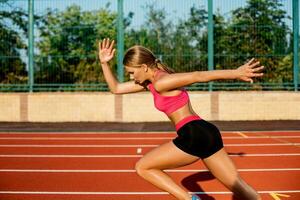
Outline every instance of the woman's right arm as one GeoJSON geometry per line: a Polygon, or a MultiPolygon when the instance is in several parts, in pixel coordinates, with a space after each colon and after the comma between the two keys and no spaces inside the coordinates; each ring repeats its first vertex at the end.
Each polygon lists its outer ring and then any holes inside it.
{"type": "Polygon", "coordinates": [[[113,58],[115,53],[114,44],[114,39],[111,43],[109,39],[105,39],[101,42],[99,42],[99,57],[104,76],[105,79],[109,87],[110,91],[114,94],[124,94],[128,93],[139,92],[144,90],[146,89],[142,86],[132,81],[121,83],[118,81],[112,72],[110,67],[109,62],[113,58]]]}

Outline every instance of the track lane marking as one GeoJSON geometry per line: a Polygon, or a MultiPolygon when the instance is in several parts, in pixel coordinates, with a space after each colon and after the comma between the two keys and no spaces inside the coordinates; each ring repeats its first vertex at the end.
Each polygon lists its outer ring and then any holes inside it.
{"type": "Polygon", "coordinates": [[[244,138],[248,138],[250,137],[245,134],[241,132],[236,132],[236,133],[244,138]]]}
{"type": "MultiPolygon", "coordinates": [[[[132,169],[124,170],[126,169],[120,170],[65,170],[53,169],[49,170],[43,169],[0,169],[0,172],[12,172],[31,173],[134,173],[137,171],[135,170],[130,170],[132,169]]],[[[300,171],[300,168],[267,168],[269,169],[261,168],[255,168],[251,169],[238,169],[239,172],[266,172],[291,171],[300,171]]],[[[209,170],[205,169],[201,169],[195,170],[189,169],[191,170],[165,170],[163,171],[175,173],[177,172],[179,173],[188,172],[209,172],[209,170]]]]}
{"type": "MultiPolygon", "coordinates": [[[[175,130],[173,131],[118,131],[78,131],[74,130],[68,131],[50,131],[52,130],[38,131],[30,130],[23,132],[25,131],[12,131],[8,130],[6,131],[0,130],[0,135],[7,134],[15,134],[19,135],[26,134],[38,134],[42,135],[49,134],[57,134],[62,135],[60,134],[72,135],[70,134],[79,135],[83,135],[90,134],[101,135],[110,134],[108,135],[115,134],[140,134],[138,135],[145,134],[176,134],[175,130]]],[[[273,130],[253,131],[246,131],[248,130],[242,132],[247,133],[274,133],[299,133],[300,135],[300,130],[273,130]]],[[[222,134],[233,134],[237,132],[238,131],[221,131],[222,134]]]]}
{"type": "MultiPolygon", "coordinates": [[[[47,155],[43,154],[33,155],[23,155],[15,154],[17,155],[2,154],[0,157],[22,158],[28,157],[31,158],[107,158],[107,157],[111,158],[122,157],[120,158],[137,157],[143,157],[143,155],[133,155],[135,154],[129,155],[115,155],[117,154],[111,155],[75,155],[71,154],[65,155],[47,155]]],[[[228,155],[231,157],[267,157],[290,156],[300,156],[300,153],[287,153],[267,154],[247,154],[247,153],[242,155],[236,154],[238,155],[230,154],[228,155]]]]}
{"type": "MultiPolygon", "coordinates": [[[[74,138],[70,137],[0,137],[0,140],[160,140],[173,139],[173,137],[72,137],[74,138]]],[[[300,139],[300,136],[299,137],[300,139]]]]}
{"type": "MultiPolygon", "coordinates": [[[[53,191],[0,191],[0,194],[44,194],[49,195],[47,194],[62,195],[169,195],[169,193],[165,192],[75,192],[53,191]]],[[[261,194],[280,193],[300,193],[300,190],[275,190],[273,191],[259,191],[257,192],[261,194]]],[[[209,192],[191,192],[194,194],[232,194],[232,192],[226,191],[213,191],[209,192]]]]}
{"type": "Polygon", "coordinates": [[[290,195],[282,194],[273,192],[269,194],[271,195],[270,196],[275,200],[280,200],[281,198],[279,197],[290,197],[290,195]]]}
{"type": "MultiPolygon", "coordinates": [[[[25,147],[44,148],[71,148],[75,147],[82,148],[98,148],[96,147],[103,148],[111,148],[120,147],[124,148],[135,147],[156,147],[161,145],[153,144],[147,145],[143,144],[139,145],[140,144],[130,145],[33,145],[35,144],[31,145],[24,144],[26,145],[20,144],[14,144],[12,145],[0,145],[0,149],[2,147],[25,147]]],[[[227,146],[256,146],[291,146],[300,145],[300,143],[261,143],[257,144],[253,143],[255,144],[224,144],[225,148],[227,146]]]]}
{"type": "MultiPolygon", "coordinates": [[[[0,147],[29,147],[46,148],[59,148],[57,147],[64,148],[71,148],[75,147],[86,148],[98,148],[96,147],[103,148],[111,148],[120,147],[124,148],[135,147],[156,147],[160,145],[0,145],[0,147]]],[[[285,144],[284,146],[286,146],[285,144]]],[[[300,146],[300,143],[299,144],[300,146]]]]}
{"type": "MultiPolygon", "coordinates": [[[[172,139],[175,137],[0,137],[0,140],[167,140],[172,139]]],[[[226,136],[221,138],[225,140],[228,139],[283,139],[281,138],[287,139],[300,138],[300,136],[248,136],[240,132],[236,134],[240,134],[243,138],[234,136],[226,136]]]]}

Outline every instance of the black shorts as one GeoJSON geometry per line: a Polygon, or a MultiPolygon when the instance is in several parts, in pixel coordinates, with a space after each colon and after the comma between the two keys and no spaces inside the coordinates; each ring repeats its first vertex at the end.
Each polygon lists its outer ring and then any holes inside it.
{"type": "Polygon", "coordinates": [[[223,144],[220,132],[216,126],[206,121],[201,119],[202,120],[197,120],[191,121],[182,126],[177,132],[177,137],[172,141],[178,148],[187,153],[201,158],[202,159],[206,158],[212,155],[218,151],[223,148],[223,144]]]}

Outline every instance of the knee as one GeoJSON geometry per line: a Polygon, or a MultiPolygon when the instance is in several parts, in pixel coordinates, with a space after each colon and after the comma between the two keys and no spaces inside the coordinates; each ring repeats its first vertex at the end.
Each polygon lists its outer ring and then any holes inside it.
{"type": "Polygon", "coordinates": [[[142,177],[146,175],[144,174],[146,174],[148,169],[144,164],[142,160],[139,160],[135,165],[135,169],[137,174],[142,177]]]}

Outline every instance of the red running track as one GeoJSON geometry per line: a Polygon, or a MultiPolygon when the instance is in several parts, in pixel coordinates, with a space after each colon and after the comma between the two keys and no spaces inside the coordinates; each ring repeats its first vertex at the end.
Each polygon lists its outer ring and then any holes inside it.
{"type": "MultiPolygon", "coordinates": [[[[94,199],[101,200],[148,200],[152,199],[169,200],[175,199],[166,193],[159,190],[136,175],[134,168],[136,161],[146,153],[155,147],[172,139],[176,135],[172,133],[47,133],[0,133],[0,199],[9,200],[21,199],[26,200],[74,199],[90,200],[94,199]],[[141,153],[136,150],[140,147],[141,153]]],[[[300,132],[295,131],[289,132],[277,132],[228,132],[222,133],[225,148],[237,166],[242,177],[251,185],[262,194],[263,199],[300,200],[300,132]]],[[[198,193],[203,200],[227,200],[232,199],[231,193],[208,172],[201,161],[191,165],[176,169],[167,171],[175,180],[189,191],[198,193]]]]}

